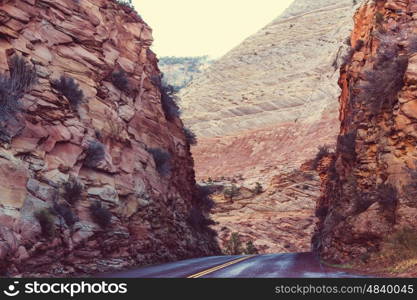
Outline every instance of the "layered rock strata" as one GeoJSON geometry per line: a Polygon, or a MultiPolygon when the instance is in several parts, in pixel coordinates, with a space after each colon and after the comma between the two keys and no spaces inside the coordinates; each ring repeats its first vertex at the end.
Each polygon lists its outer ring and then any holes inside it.
{"type": "Polygon", "coordinates": [[[19,101],[20,107],[14,114],[2,115],[0,158],[0,257],[2,273],[12,276],[22,274],[28,276],[64,276],[96,273],[118,269],[134,265],[147,264],[215,253],[217,249],[209,233],[191,226],[190,215],[197,204],[192,156],[184,135],[182,121],[177,117],[168,117],[161,104],[161,91],[157,81],[160,75],[155,54],[149,48],[152,43],[152,30],[133,10],[114,1],[94,0],[73,1],[69,0],[2,0],[0,4],[0,69],[3,74],[0,85],[16,75],[23,77],[16,65],[16,61],[25,62],[26,70],[35,69],[37,81],[19,101]],[[68,187],[75,183],[82,185],[80,193],[68,187]]]}

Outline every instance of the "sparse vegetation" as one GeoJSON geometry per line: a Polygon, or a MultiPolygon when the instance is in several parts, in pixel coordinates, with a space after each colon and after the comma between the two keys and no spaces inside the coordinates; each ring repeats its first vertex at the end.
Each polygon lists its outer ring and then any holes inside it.
{"type": "Polygon", "coordinates": [[[35,217],[38,221],[41,227],[42,235],[46,238],[52,238],[56,235],[55,217],[51,211],[50,209],[43,209],[35,213],[35,217]]]}
{"type": "Polygon", "coordinates": [[[70,176],[69,180],[63,184],[63,193],[62,195],[66,202],[72,205],[73,205],[78,202],[82,198],[83,186],[81,182],[77,180],[74,176],[70,176]]]}
{"type": "Polygon", "coordinates": [[[211,197],[212,193],[212,192],[209,186],[196,185],[196,190],[196,196],[195,194],[196,201],[195,201],[202,210],[206,212],[210,212],[211,210],[215,205],[215,203],[211,197]]]}
{"type": "Polygon", "coordinates": [[[86,150],[86,156],[84,161],[84,165],[91,168],[96,168],[101,161],[105,158],[105,149],[103,144],[97,141],[90,141],[86,150]]]}
{"type": "Polygon", "coordinates": [[[318,151],[313,161],[311,166],[312,170],[317,170],[318,167],[322,159],[330,155],[330,147],[326,145],[322,145],[324,146],[319,146],[318,151]]]}
{"type": "Polygon", "coordinates": [[[0,74],[0,137],[2,140],[9,141],[11,137],[10,137],[5,128],[7,122],[19,112],[20,108],[19,101],[37,81],[37,77],[35,68],[31,66],[20,56],[14,56],[10,61],[10,76],[6,74],[0,74]]]}
{"type": "Polygon", "coordinates": [[[168,152],[160,148],[149,148],[151,149],[147,149],[147,150],[152,156],[154,160],[158,173],[164,176],[170,175],[171,171],[171,154],[168,152]]]}
{"type": "Polygon", "coordinates": [[[61,216],[64,220],[67,225],[70,226],[74,225],[78,220],[78,219],[71,208],[68,203],[54,203],[54,207],[53,207],[55,214],[61,216]]]}
{"type": "Polygon", "coordinates": [[[140,20],[142,19],[138,12],[135,9],[133,5],[132,0],[115,0],[118,4],[127,9],[131,12],[133,12],[138,19],[140,20]]]}
{"type": "Polygon", "coordinates": [[[228,187],[223,190],[223,194],[226,199],[229,199],[230,202],[233,202],[234,198],[240,195],[240,190],[237,186],[233,184],[232,186],[228,187]]]}
{"type": "Polygon", "coordinates": [[[153,79],[153,83],[159,88],[161,95],[161,102],[162,106],[165,116],[168,121],[172,121],[180,116],[180,110],[176,102],[175,90],[172,86],[167,84],[163,82],[161,77],[154,77],[153,79]]]}
{"type": "Polygon", "coordinates": [[[262,184],[261,185],[258,181],[257,183],[256,181],[255,186],[253,190],[253,193],[257,195],[262,194],[264,192],[262,184]]]}
{"type": "Polygon", "coordinates": [[[229,239],[229,240],[226,241],[225,246],[225,250],[226,254],[231,255],[241,255],[244,251],[241,239],[240,240],[240,236],[238,233],[234,232],[235,233],[232,233],[229,239]]]}
{"type": "Polygon", "coordinates": [[[206,217],[198,206],[193,206],[188,216],[187,220],[190,225],[194,228],[200,230],[207,230],[209,225],[215,225],[214,221],[206,217]]]}
{"type": "Polygon", "coordinates": [[[52,87],[57,90],[63,95],[64,95],[69,102],[71,108],[75,111],[77,110],[79,106],[84,100],[84,94],[83,92],[73,78],[65,77],[66,76],[61,76],[61,78],[52,82],[52,87]]]}
{"type": "Polygon", "coordinates": [[[229,239],[225,242],[225,251],[224,249],[225,254],[230,255],[239,255],[243,254],[250,255],[254,255],[259,253],[258,249],[254,245],[253,241],[248,241],[244,248],[243,243],[243,241],[242,243],[240,234],[236,232],[235,232],[230,235],[229,239]]]}
{"type": "Polygon", "coordinates": [[[376,36],[380,41],[380,47],[379,47],[375,63],[372,70],[365,72],[364,77],[366,82],[360,86],[362,88],[362,92],[358,97],[366,104],[373,115],[377,115],[385,107],[391,108],[397,100],[397,95],[404,85],[403,79],[408,63],[408,55],[399,55],[399,48],[395,37],[391,34],[381,34],[381,33],[376,36]]]}
{"type": "Polygon", "coordinates": [[[129,92],[129,80],[128,80],[126,72],[122,69],[118,70],[120,71],[116,71],[111,74],[111,80],[114,86],[117,88],[121,91],[127,93],[129,92]]]}
{"type": "Polygon", "coordinates": [[[246,244],[245,254],[250,255],[260,254],[259,253],[259,252],[257,248],[255,246],[252,241],[248,241],[246,244]]]}
{"type": "Polygon", "coordinates": [[[195,133],[190,129],[188,128],[184,128],[184,135],[185,133],[186,140],[189,144],[190,145],[196,145],[197,143],[197,137],[195,133]]]}
{"type": "Polygon", "coordinates": [[[388,271],[394,273],[398,273],[415,270],[417,263],[417,232],[411,228],[407,228],[405,227],[387,237],[383,243],[380,251],[372,255],[371,256],[369,261],[370,265],[374,265],[379,269],[383,268],[383,271],[388,271]]]}
{"type": "Polygon", "coordinates": [[[109,226],[111,222],[112,215],[110,211],[105,207],[103,207],[101,202],[99,201],[95,201],[94,203],[90,205],[89,209],[92,216],[95,222],[103,228],[105,228],[109,226]]]}

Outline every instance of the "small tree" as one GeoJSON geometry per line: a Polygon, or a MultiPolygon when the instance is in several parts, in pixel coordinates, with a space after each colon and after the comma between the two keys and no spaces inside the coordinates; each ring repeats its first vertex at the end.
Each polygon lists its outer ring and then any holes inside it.
{"type": "Polygon", "coordinates": [[[233,255],[241,255],[244,251],[242,244],[242,242],[239,234],[235,232],[236,233],[232,233],[229,239],[229,240],[226,241],[225,246],[225,250],[226,254],[233,255]]]}
{"type": "Polygon", "coordinates": [[[239,195],[240,194],[240,190],[237,186],[233,184],[231,187],[227,188],[223,191],[223,194],[226,199],[229,199],[230,202],[233,202],[233,199],[239,195]]]}
{"type": "Polygon", "coordinates": [[[250,255],[260,254],[259,253],[259,252],[257,248],[255,246],[252,241],[248,241],[246,244],[245,254],[250,255]]]}

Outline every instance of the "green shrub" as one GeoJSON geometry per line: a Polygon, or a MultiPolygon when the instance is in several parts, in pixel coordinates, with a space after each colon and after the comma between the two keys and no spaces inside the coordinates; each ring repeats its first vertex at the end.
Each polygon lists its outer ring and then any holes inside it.
{"type": "Polygon", "coordinates": [[[69,180],[63,184],[63,197],[68,203],[73,205],[74,204],[79,201],[82,197],[83,187],[82,183],[72,176],[70,176],[69,180]]]}
{"type": "Polygon", "coordinates": [[[244,250],[245,254],[250,255],[260,254],[259,253],[259,252],[257,248],[255,246],[252,241],[248,241],[246,244],[246,249],[244,250]]]}
{"type": "Polygon", "coordinates": [[[77,110],[79,106],[84,100],[84,94],[83,92],[73,78],[65,77],[66,76],[61,76],[59,80],[56,80],[52,82],[52,87],[60,92],[62,95],[66,97],[69,102],[71,108],[75,111],[77,110]]]}
{"type": "Polygon", "coordinates": [[[102,206],[101,202],[97,201],[89,206],[90,212],[95,222],[98,224],[103,228],[105,228],[109,226],[111,222],[112,215],[110,211],[105,207],[102,206]]]}
{"type": "Polygon", "coordinates": [[[234,232],[235,233],[232,233],[229,239],[229,240],[226,241],[225,246],[225,250],[226,254],[231,255],[242,255],[240,254],[244,253],[244,249],[242,245],[242,242],[238,233],[234,232]]]}
{"type": "Polygon", "coordinates": [[[171,172],[171,154],[168,152],[160,148],[151,148],[146,150],[152,155],[156,166],[157,171],[162,175],[165,176],[170,174],[171,172]]]}
{"type": "Polygon", "coordinates": [[[90,141],[86,150],[86,156],[84,161],[84,165],[88,167],[93,168],[97,167],[100,162],[105,159],[105,149],[103,144],[97,141],[90,141]]]}
{"type": "Polygon", "coordinates": [[[51,211],[50,209],[43,209],[35,213],[35,217],[38,221],[41,227],[42,235],[47,238],[52,238],[56,235],[55,217],[51,211]]]}
{"type": "Polygon", "coordinates": [[[226,188],[223,190],[223,194],[225,198],[231,200],[229,201],[233,202],[233,199],[239,195],[240,195],[240,190],[237,186],[233,184],[231,187],[226,188]]]}

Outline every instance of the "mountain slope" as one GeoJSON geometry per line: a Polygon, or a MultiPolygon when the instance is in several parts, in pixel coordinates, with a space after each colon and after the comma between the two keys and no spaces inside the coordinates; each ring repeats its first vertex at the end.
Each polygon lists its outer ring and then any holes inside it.
{"type": "Polygon", "coordinates": [[[214,219],[220,222],[217,228],[227,227],[231,230],[247,232],[258,247],[270,251],[304,251],[310,247],[309,242],[314,224],[314,210],[317,193],[304,190],[304,185],[315,191],[321,190],[319,180],[309,173],[304,176],[293,176],[294,172],[305,172],[299,169],[304,163],[313,159],[320,144],[334,146],[339,126],[337,98],[340,92],[337,82],[339,75],[338,67],[348,46],[344,42],[352,27],[352,16],[354,9],[350,0],[328,0],[324,1],[310,0],[297,0],[282,15],[217,61],[180,93],[184,122],[197,134],[198,144],[192,150],[196,166],[196,172],[198,180],[232,178],[236,185],[252,189],[257,181],[266,189],[265,193],[246,202],[252,202],[253,206],[246,204],[242,210],[239,205],[231,205],[238,210],[224,208],[222,203],[222,210],[229,210],[228,214],[214,215],[214,219]],[[291,233],[282,240],[283,232],[297,232],[300,223],[308,224],[306,237],[301,244],[291,233]],[[272,225],[269,219],[277,211],[298,216],[282,223],[272,225]],[[264,216],[259,215],[255,222],[251,215],[259,210],[259,206],[263,206],[264,216]],[[250,230],[254,221],[258,230],[250,230]],[[241,216],[238,220],[232,218],[234,214],[241,216]],[[268,232],[277,232],[276,237],[268,232]]]}

